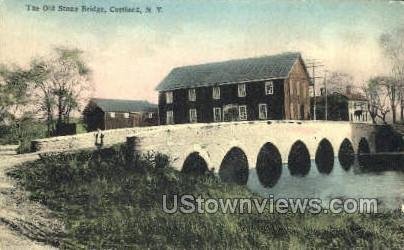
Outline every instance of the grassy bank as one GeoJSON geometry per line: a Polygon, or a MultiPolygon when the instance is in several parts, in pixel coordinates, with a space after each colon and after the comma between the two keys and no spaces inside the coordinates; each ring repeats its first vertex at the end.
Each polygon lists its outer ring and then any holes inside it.
{"type": "Polygon", "coordinates": [[[266,213],[240,214],[167,214],[162,211],[162,194],[188,194],[201,195],[205,198],[249,197],[254,196],[245,187],[222,183],[212,175],[197,178],[179,173],[169,167],[164,156],[149,156],[139,162],[137,169],[126,164],[124,148],[116,147],[98,152],[83,151],[75,154],[63,154],[48,156],[12,171],[10,175],[18,179],[20,184],[30,192],[31,198],[44,204],[52,210],[65,223],[66,233],[58,241],[61,247],[70,248],[205,248],[223,248],[232,249],[266,247],[274,248],[278,246],[291,248],[312,247],[363,247],[402,248],[404,241],[404,217],[398,212],[385,214],[361,215],[288,214],[284,215],[266,213]]]}

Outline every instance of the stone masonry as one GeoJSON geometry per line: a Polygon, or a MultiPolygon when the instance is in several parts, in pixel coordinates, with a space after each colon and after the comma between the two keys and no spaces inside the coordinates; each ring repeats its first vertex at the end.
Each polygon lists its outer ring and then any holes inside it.
{"type": "Polygon", "coordinates": [[[205,160],[209,169],[213,168],[218,171],[222,160],[228,151],[233,148],[237,147],[243,150],[247,157],[250,168],[254,168],[260,148],[269,141],[277,147],[281,155],[283,162],[287,162],[289,152],[293,144],[299,140],[305,144],[310,154],[313,159],[320,141],[325,138],[331,143],[335,155],[337,155],[340,145],[344,139],[348,139],[353,146],[355,153],[357,153],[359,142],[364,137],[368,142],[371,152],[375,151],[374,143],[376,126],[368,124],[357,124],[346,122],[324,121],[256,121],[254,122],[215,123],[205,124],[192,124],[160,126],[160,129],[149,131],[138,131],[128,138],[128,143],[134,153],[144,153],[152,151],[164,153],[170,157],[170,161],[174,168],[181,170],[185,160],[191,153],[196,152],[205,160]]]}

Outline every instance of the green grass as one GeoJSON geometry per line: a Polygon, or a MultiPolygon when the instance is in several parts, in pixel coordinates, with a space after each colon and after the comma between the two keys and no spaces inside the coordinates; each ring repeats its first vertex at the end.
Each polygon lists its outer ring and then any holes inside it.
{"type": "Polygon", "coordinates": [[[262,214],[255,213],[251,214],[167,214],[162,211],[162,194],[191,194],[218,198],[241,197],[247,198],[255,195],[248,191],[245,187],[222,183],[212,174],[199,178],[179,173],[168,166],[166,157],[161,155],[145,157],[137,162],[137,168],[129,165],[125,157],[125,150],[122,146],[95,152],[84,151],[74,154],[47,155],[32,163],[27,163],[9,173],[18,180],[21,185],[30,192],[30,198],[49,207],[65,225],[66,233],[57,240],[61,248],[173,248],[187,249],[194,248],[246,249],[257,248],[286,248],[299,249],[303,247],[314,248],[332,247],[337,248],[365,247],[386,248],[402,248],[404,244],[404,218],[398,211],[389,213],[368,215],[348,214],[333,215],[327,214],[270,214],[268,211],[262,214]]]}

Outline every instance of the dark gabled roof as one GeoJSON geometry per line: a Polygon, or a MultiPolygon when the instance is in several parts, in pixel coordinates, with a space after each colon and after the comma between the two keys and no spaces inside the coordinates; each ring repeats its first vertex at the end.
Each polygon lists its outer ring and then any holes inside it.
{"type": "Polygon", "coordinates": [[[183,88],[191,88],[232,83],[270,79],[277,79],[287,78],[296,60],[301,57],[301,53],[289,52],[275,55],[252,58],[234,60],[197,65],[174,68],[156,88],[157,91],[164,91],[183,88]]]}
{"type": "Polygon", "coordinates": [[[346,94],[342,94],[347,97],[348,100],[359,101],[367,101],[366,97],[360,93],[349,93],[351,94],[345,93],[346,94]]]}
{"type": "MultiPolygon", "coordinates": [[[[326,95],[329,97],[338,97],[348,101],[367,101],[366,97],[359,93],[353,93],[349,94],[345,93],[333,92],[326,95]]],[[[319,95],[321,96],[316,96],[316,100],[322,101],[321,100],[325,99],[325,95],[319,95]]],[[[311,98],[313,98],[312,96],[311,98]]]]}
{"type": "Polygon", "coordinates": [[[105,112],[157,112],[157,105],[143,100],[129,100],[113,99],[109,99],[93,98],[92,97],[91,102],[95,104],[105,112]]]}

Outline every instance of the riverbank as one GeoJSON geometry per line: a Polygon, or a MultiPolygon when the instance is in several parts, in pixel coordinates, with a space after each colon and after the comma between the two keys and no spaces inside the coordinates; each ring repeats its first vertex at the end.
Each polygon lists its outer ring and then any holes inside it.
{"type": "Polygon", "coordinates": [[[363,166],[364,170],[373,171],[381,171],[392,170],[403,171],[404,173],[404,152],[387,152],[383,153],[363,154],[359,156],[359,161],[362,166],[363,166]]]}
{"type": "Polygon", "coordinates": [[[231,198],[240,197],[247,198],[256,197],[246,187],[222,183],[213,175],[197,177],[182,174],[169,167],[165,157],[160,155],[152,155],[138,162],[138,168],[128,166],[125,157],[125,148],[115,147],[97,152],[83,151],[73,154],[61,154],[45,156],[33,162],[25,163],[9,172],[9,176],[17,179],[21,187],[30,192],[30,200],[38,202],[52,211],[59,220],[63,222],[65,230],[57,240],[57,245],[63,248],[116,248],[120,247],[139,248],[226,248],[235,249],[279,246],[285,248],[358,247],[399,248],[404,245],[404,216],[398,211],[372,215],[346,214],[333,215],[329,214],[272,214],[265,212],[261,214],[255,211],[251,214],[200,214],[164,213],[162,209],[162,194],[190,194],[207,198],[231,198]]]}

